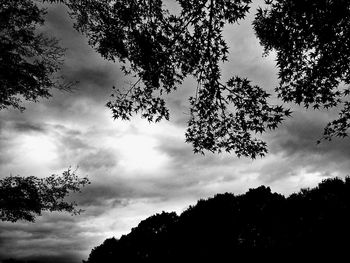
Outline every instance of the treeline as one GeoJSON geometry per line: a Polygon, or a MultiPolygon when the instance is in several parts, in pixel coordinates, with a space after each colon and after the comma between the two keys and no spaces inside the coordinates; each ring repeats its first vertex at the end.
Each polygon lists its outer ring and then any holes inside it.
{"type": "Polygon", "coordinates": [[[90,254],[87,263],[112,262],[185,262],[189,261],[198,262],[204,261],[221,262],[235,261],[239,258],[247,259],[268,257],[280,255],[286,252],[284,258],[292,257],[304,253],[321,255],[325,253],[329,254],[348,250],[350,243],[350,177],[343,179],[336,178],[325,180],[316,187],[311,189],[303,189],[299,192],[286,197],[277,193],[272,193],[269,187],[261,186],[255,189],[251,189],[243,195],[235,195],[231,193],[220,194],[206,200],[199,200],[195,206],[191,206],[179,216],[175,213],[163,213],[154,215],[143,221],[127,235],[123,235],[119,240],[114,238],[105,240],[103,244],[94,248],[90,254]]]}

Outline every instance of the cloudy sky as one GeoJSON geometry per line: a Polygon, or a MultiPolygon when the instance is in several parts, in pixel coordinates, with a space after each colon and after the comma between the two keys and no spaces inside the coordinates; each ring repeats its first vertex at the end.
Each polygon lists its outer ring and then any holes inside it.
{"type": "MultiPolygon", "coordinates": [[[[39,258],[46,262],[59,262],[76,263],[87,258],[91,249],[110,237],[126,234],[142,220],[155,213],[165,211],[175,211],[179,213],[201,198],[207,198],[217,193],[228,192],[239,194],[263,184],[270,186],[272,190],[287,195],[304,187],[314,186],[323,179],[334,176],[345,177],[349,170],[350,144],[348,139],[316,145],[316,141],[321,137],[323,128],[336,112],[319,112],[307,111],[294,105],[289,105],[294,112],[293,117],[285,121],[278,130],[263,135],[269,146],[269,154],[263,159],[251,160],[227,154],[194,155],[191,146],[185,143],[184,133],[188,116],[188,97],[194,93],[193,82],[189,79],[167,100],[171,111],[171,120],[152,125],[136,116],[129,122],[113,121],[111,113],[105,106],[114,85],[121,88],[126,82],[117,65],[105,61],[87,45],[87,40],[74,30],[64,7],[59,5],[52,5],[48,10],[46,30],[61,40],[61,45],[67,48],[66,58],[63,73],[67,79],[81,81],[74,93],[55,92],[53,98],[35,103],[26,103],[27,110],[23,113],[13,110],[0,111],[0,176],[18,175],[43,177],[53,174],[60,174],[69,167],[78,167],[78,176],[88,176],[92,183],[84,189],[82,194],[72,196],[85,212],[77,217],[62,213],[45,213],[34,222],[0,223],[0,259],[12,257],[19,258],[39,258]]],[[[223,72],[224,79],[236,74],[248,78],[265,89],[272,91],[277,84],[274,56],[262,57],[262,49],[252,30],[251,22],[253,14],[236,26],[226,27],[224,33],[231,48],[230,62],[224,65],[223,72]]]]}

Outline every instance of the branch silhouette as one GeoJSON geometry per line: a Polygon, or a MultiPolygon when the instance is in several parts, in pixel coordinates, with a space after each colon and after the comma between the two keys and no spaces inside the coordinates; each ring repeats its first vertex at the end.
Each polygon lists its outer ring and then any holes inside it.
{"type": "Polygon", "coordinates": [[[79,178],[73,170],[69,169],[60,176],[54,175],[44,178],[40,178],[32,176],[28,177],[14,176],[5,177],[4,179],[0,179],[0,219],[3,221],[15,222],[19,220],[34,222],[36,217],[41,215],[43,211],[65,211],[73,214],[79,214],[82,210],[76,208],[77,204],[74,202],[67,202],[63,199],[73,192],[80,192],[82,187],[90,183],[87,177],[79,178]]]}

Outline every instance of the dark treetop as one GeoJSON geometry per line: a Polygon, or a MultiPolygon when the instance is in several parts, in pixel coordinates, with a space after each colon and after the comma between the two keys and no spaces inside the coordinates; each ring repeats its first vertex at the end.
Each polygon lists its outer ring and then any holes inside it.
{"type": "Polygon", "coordinates": [[[350,178],[343,180],[335,178],[325,180],[316,187],[311,189],[302,189],[299,193],[293,194],[287,198],[277,193],[271,193],[270,188],[263,186],[253,189],[242,195],[227,194],[220,194],[206,200],[200,200],[195,206],[191,206],[179,216],[174,213],[163,213],[154,215],[143,221],[128,234],[118,239],[113,238],[105,240],[103,244],[94,248],[91,252],[87,263],[138,262],[248,262],[249,259],[270,260],[275,256],[280,255],[279,262],[295,257],[316,256],[331,254],[335,256],[348,251],[350,230],[349,222],[350,218],[350,178]]]}

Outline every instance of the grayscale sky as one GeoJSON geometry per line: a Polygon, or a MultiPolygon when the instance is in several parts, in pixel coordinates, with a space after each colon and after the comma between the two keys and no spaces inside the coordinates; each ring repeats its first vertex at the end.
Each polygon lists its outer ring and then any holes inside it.
{"type": "MultiPolygon", "coordinates": [[[[283,122],[279,129],[262,136],[268,142],[269,152],[265,158],[254,160],[244,158],[238,159],[235,155],[219,154],[194,155],[191,145],[186,144],[184,135],[188,116],[188,97],[193,95],[195,84],[189,79],[167,99],[171,112],[171,119],[157,124],[150,124],[136,116],[129,122],[113,121],[111,113],[105,106],[112,91],[112,86],[121,87],[128,84],[119,69],[119,65],[105,61],[88,45],[86,39],[73,29],[72,23],[63,6],[56,4],[48,9],[46,30],[61,40],[61,45],[67,48],[66,58],[63,73],[68,79],[80,81],[74,93],[55,92],[52,98],[35,103],[26,103],[27,111],[4,110],[0,112],[0,177],[15,175],[42,177],[61,173],[69,167],[78,168],[78,175],[90,177],[92,184],[83,189],[83,194],[71,196],[85,212],[78,216],[61,213],[45,213],[33,223],[20,222],[14,223],[0,222],[0,259],[12,257],[41,259],[45,262],[56,262],[77,263],[87,258],[92,248],[100,244],[108,237],[125,235],[142,220],[155,213],[166,211],[182,212],[189,204],[195,204],[197,199],[210,197],[217,193],[230,192],[238,194],[263,184],[271,187],[272,191],[280,192],[287,195],[302,188],[314,186],[323,179],[334,176],[345,177],[349,170],[350,144],[348,139],[327,142],[317,145],[316,141],[321,137],[324,127],[331,118],[336,116],[336,111],[316,112],[293,105],[286,105],[294,111],[293,117],[283,122]]],[[[230,47],[230,61],[223,66],[223,77],[228,78],[233,75],[245,77],[272,93],[277,83],[277,73],[273,54],[267,57],[262,56],[263,51],[254,35],[251,24],[258,1],[254,1],[251,14],[237,25],[226,27],[224,33],[230,47]]]]}

